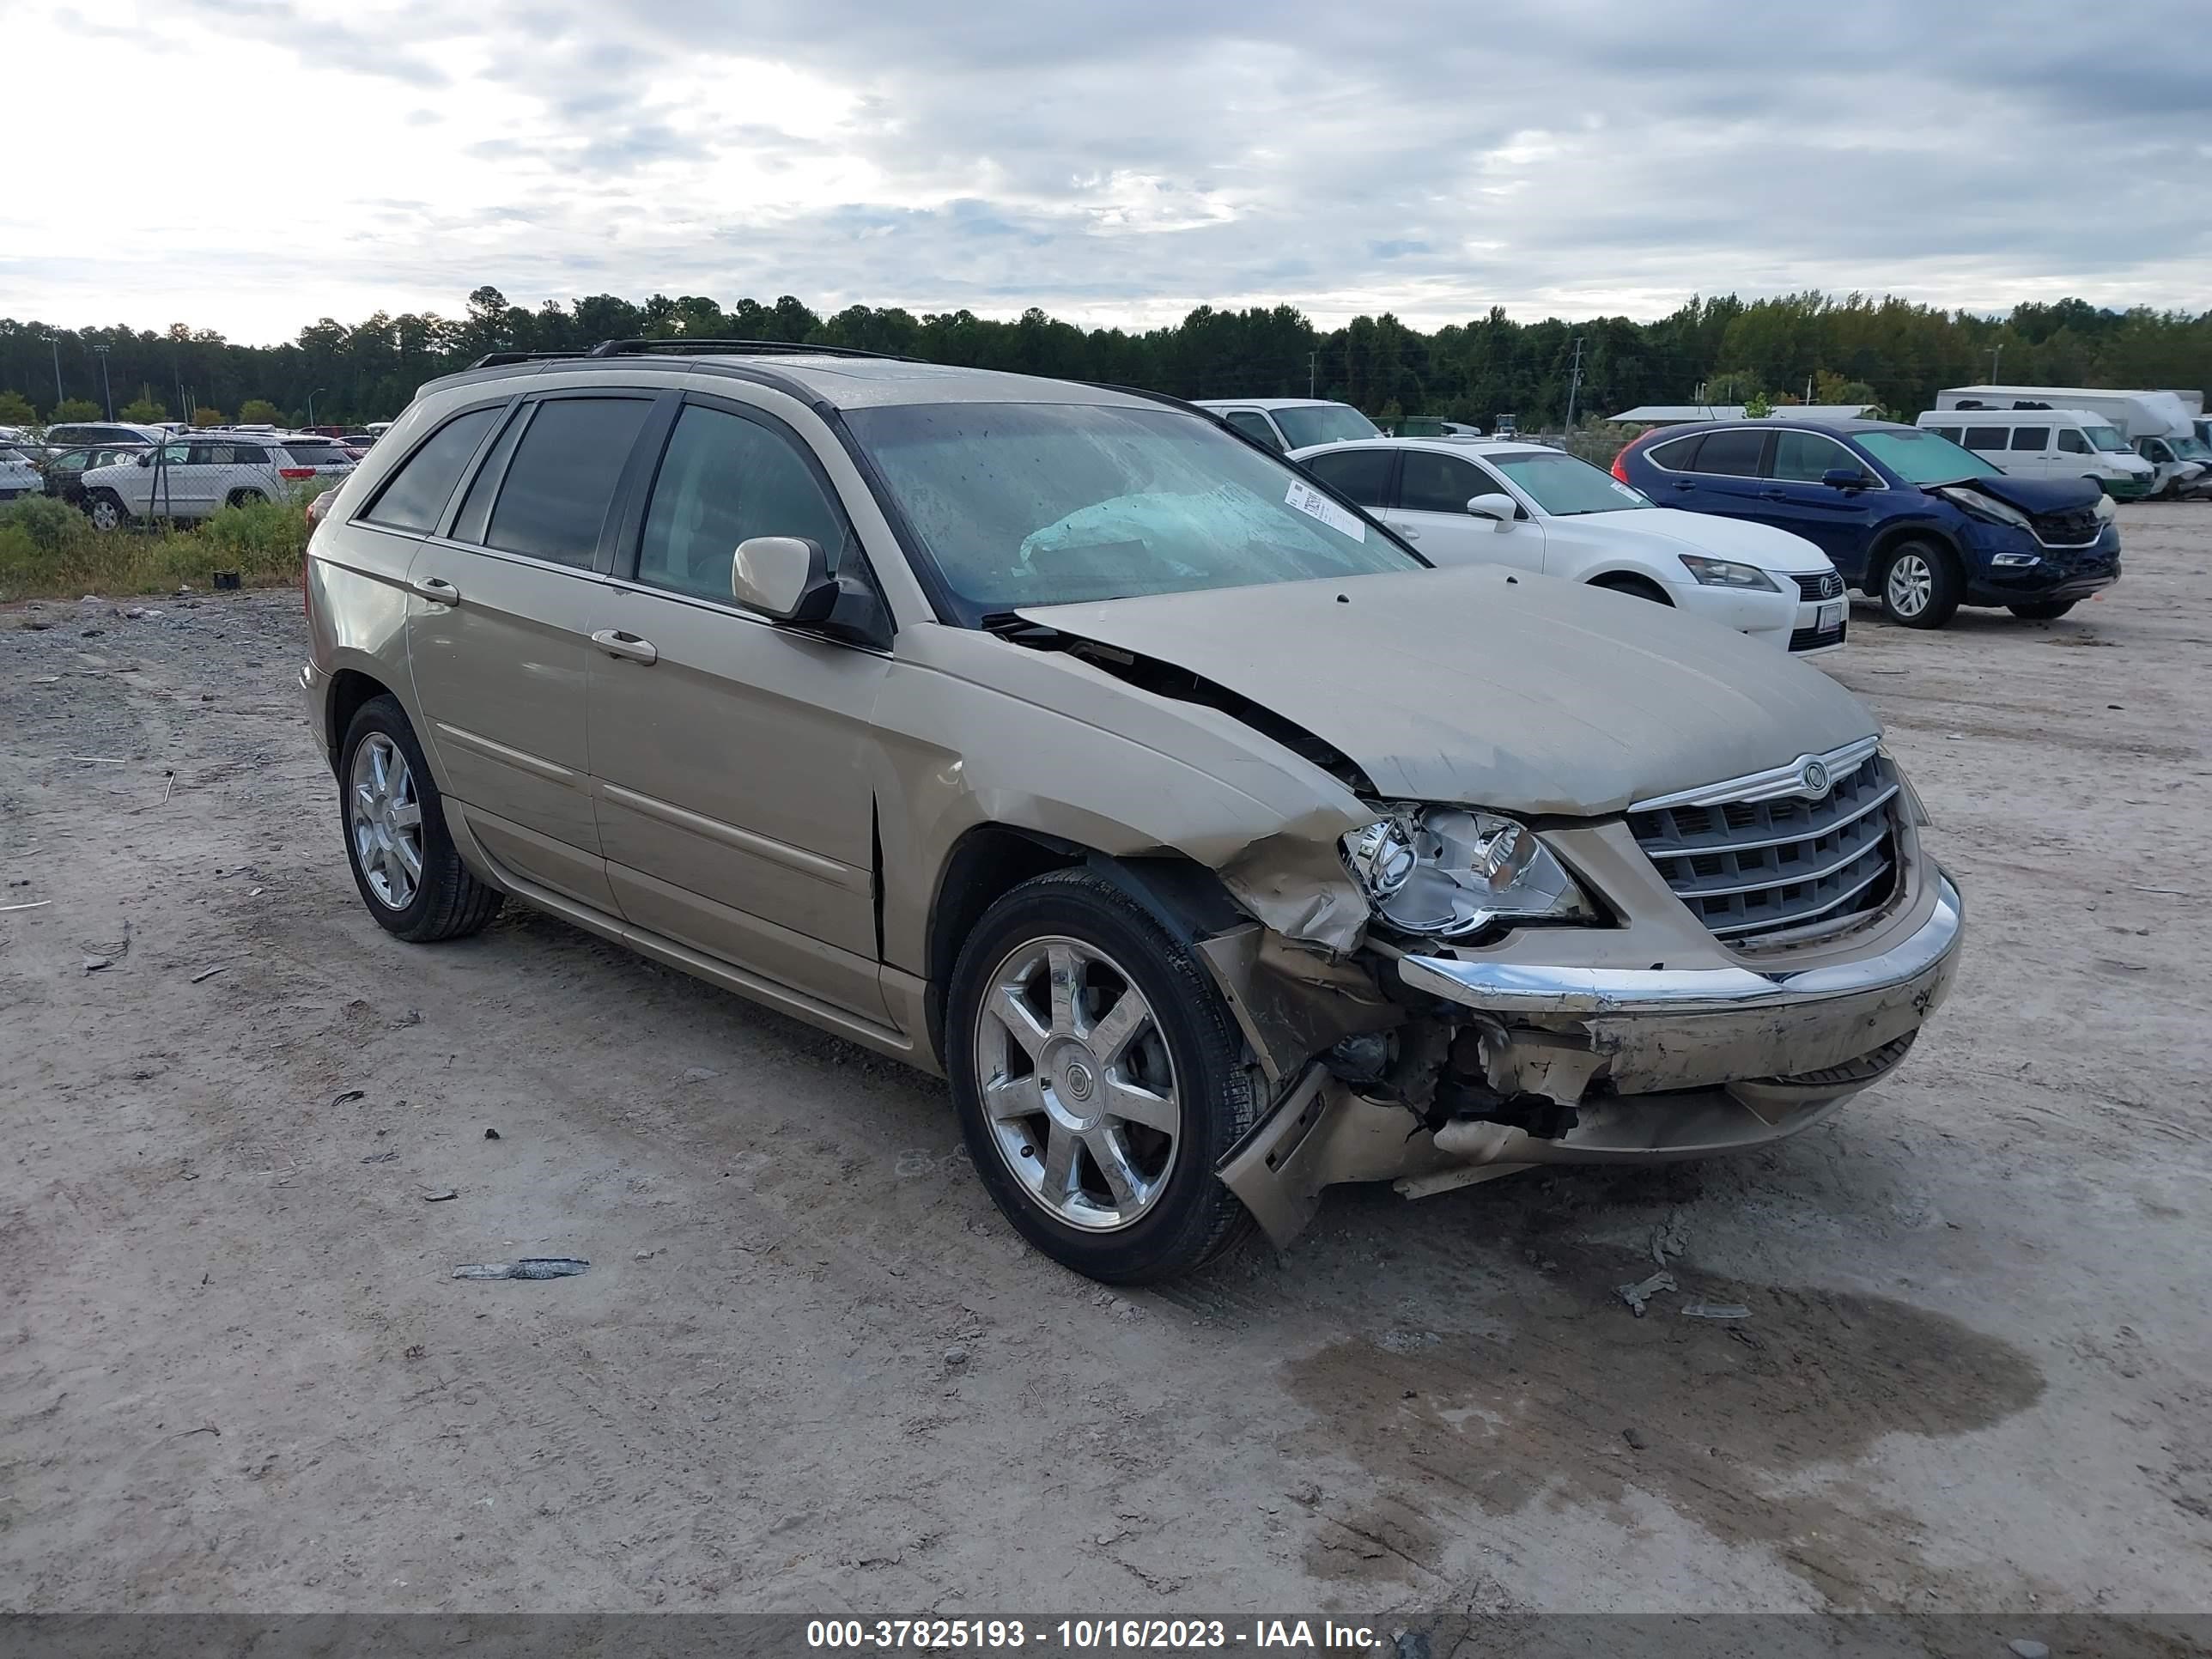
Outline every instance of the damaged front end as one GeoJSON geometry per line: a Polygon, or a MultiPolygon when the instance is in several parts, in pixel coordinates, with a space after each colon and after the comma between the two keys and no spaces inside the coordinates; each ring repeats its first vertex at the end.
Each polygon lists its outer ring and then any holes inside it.
{"type": "Polygon", "coordinates": [[[1278,1247],[1303,1230],[1328,1184],[1387,1179],[1417,1197],[1539,1164],[1658,1161],[1747,1149],[1799,1133],[1894,1067],[1948,990],[1964,923],[1957,890],[1919,849],[1909,812],[1894,815],[1894,867],[1879,903],[1808,939],[1802,930],[1766,951],[1729,942],[1692,915],[1623,820],[1536,830],[1512,819],[1466,809],[1399,805],[1345,836],[1333,892],[1301,894],[1295,860],[1260,873],[1255,860],[1221,873],[1248,910],[1259,888],[1285,921],[1342,914],[1356,898],[1364,926],[1302,939],[1250,923],[1198,943],[1266,1074],[1277,1103],[1218,1170],[1278,1247]]]}

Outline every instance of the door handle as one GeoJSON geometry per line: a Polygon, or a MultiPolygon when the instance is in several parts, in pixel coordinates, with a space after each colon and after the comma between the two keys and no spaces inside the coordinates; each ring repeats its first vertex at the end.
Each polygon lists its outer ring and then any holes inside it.
{"type": "Polygon", "coordinates": [[[439,578],[410,579],[407,584],[409,591],[415,595],[432,602],[449,605],[459,605],[462,597],[454,584],[439,578]]]}
{"type": "Polygon", "coordinates": [[[1692,480],[1677,480],[1673,483],[1672,488],[1678,491],[1686,491],[1697,487],[1692,480]]]}
{"type": "Polygon", "coordinates": [[[1765,489],[1759,492],[1760,497],[1765,500],[1780,501],[1789,500],[1788,493],[1777,489],[1765,489]]]}
{"type": "Polygon", "coordinates": [[[592,642],[611,655],[649,665],[658,662],[657,647],[651,642],[620,630],[604,629],[594,632],[591,636],[592,642]]]}

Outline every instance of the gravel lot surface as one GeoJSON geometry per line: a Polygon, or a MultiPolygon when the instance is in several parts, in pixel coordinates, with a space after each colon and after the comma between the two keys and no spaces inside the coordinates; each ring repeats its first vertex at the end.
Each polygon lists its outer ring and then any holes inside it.
{"type": "Polygon", "coordinates": [[[1971,940],[1957,994],[1901,1073],[1818,1130],[1765,1156],[1654,1173],[1530,1175],[1409,1205],[1383,1189],[1337,1189],[1313,1231],[1282,1257],[1255,1247],[1178,1288],[1119,1295],[1073,1278],[1022,1248],[971,1177],[940,1085],[525,911],[465,944],[410,948],[375,928],[345,872],[331,781],[312,750],[292,687],[304,634],[295,593],[15,608],[0,615],[0,1606],[20,1609],[759,1609],[926,1612],[1366,1609],[2183,1611],[2212,1609],[2212,1310],[2204,1291],[2212,1055],[2212,507],[2127,508],[2125,581],[2054,625],[1972,611],[1940,635],[1893,629],[1863,604],[1836,674],[1876,706],[1936,820],[1933,844],[1966,890],[1971,940]],[[522,1255],[588,1257],[587,1275],[541,1283],[453,1281],[453,1267],[522,1255]],[[1613,1287],[1653,1271],[1654,1233],[1675,1237],[1680,1291],[1634,1319],[1613,1287]],[[1746,1304],[1735,1324],[1681,1317],[1689,1300],[1746,1304]]]}

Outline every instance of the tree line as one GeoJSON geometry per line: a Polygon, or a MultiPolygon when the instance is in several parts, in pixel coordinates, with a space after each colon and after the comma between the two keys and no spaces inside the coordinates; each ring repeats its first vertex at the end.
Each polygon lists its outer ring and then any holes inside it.
{"type": "Polygon", "coordinates": [[[1425,333],[1386,313],[1322,330],[1291,305],[1234,311],[1200,306],[1176,325],[1140,331],[1079,327],[1033,307],[1012,320],[855,305],[824,316],[790,295],[769,302],[655,295],[641,304],[605,294],[526,308],[486,285],[469,294],[461,316],[379,313],[356,325],[324,318],[283,345],[249,346],[179,323],[159,333],[123,326],[70,330],[0,318],[0,425],[97,417],[111,406],[121,418],[361,422],[395,416],[422,383],[496,349],[578,349],[613,337],[737,337],[848,346],[949,363],[1149,388],[1188,398],[1313,394],[1350,402],[1381,420],[1425,414],[1490,426],[1506,413],[1528,431],[1582,420],[1646,403],[1872,402],[1910,420],[1944,386],[1981,382],[2212,388],[2212,313],[2100,308],[2078,299],[2018,306],[2002,318],[1860,295],[1694,298],[1656,322],[1614,317],[1517,323],[1501,309],[1425,333]]]}

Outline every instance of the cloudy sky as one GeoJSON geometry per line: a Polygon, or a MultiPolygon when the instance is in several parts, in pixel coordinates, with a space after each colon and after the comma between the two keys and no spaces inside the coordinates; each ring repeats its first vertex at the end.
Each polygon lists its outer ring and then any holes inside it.
{"type": "Polygon", "coordinates": [[[287,337],[318,316],[462,307],[468,289],[488,281],[519,304],[590,293],[800,296],[823,310],[855,301],[1010,314],[1031,303],[1084,323],[1170,321],[1196,304],[1297,303],[1323,324],[1388,308],[1425,327],[1504,305],[1517,315],[1661,314],[1693,291],[1865,289],[1979,309],[2077,294],[2106,304],[2212,307],[2212,21],[2197,7],[2100,15],[2081,1],[1856,0],[1829,7],[1730,0],[1541,0],[1511,5],[1314,0],[968,0],[957,6],[841,0],[0,0],[13,155],[0,191],[0,313],[67,325],[193,323],[251,342],[287,337]]]}

